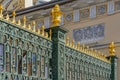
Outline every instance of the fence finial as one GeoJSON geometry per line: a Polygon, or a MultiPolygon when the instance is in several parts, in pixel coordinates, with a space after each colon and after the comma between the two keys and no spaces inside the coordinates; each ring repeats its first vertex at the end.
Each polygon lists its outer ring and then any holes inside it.
{"type": "Polygon", "coordinates": [[[36,22],[34,21],[32,22],[33,28],[33,32],[36,32],[36,22]]]}
{"type": "Polygon", "coordinates": [[[19,18],[18,23],[19,27],[21,24],[21,20],[19,18]]]}
{"type": "Polygon", "coordinates": [[[15,23],[16,22],[15,18],[16,16],[16,12],[14,10],[12,13],[13,19],[12,23],[15,23]]]}
{"type": "Polygon", "coordinates": [[[59,5],[55,5],[55,6],[52,10],[51,15],[52,13],[52,20],[53,26],[60,26],[61,19],[62,13],[60,9],[59,5]]]}
{"type": "Polygon", "coordinates": [[[9,21],[9,14],[6,15],[6,20],[9,21]]]}
{"type": "Polygon", "coordinates": [[[3,7],[1,3],[0,6],[0,18],[3,18],[3,13],[2,15],[3,7]]]}
{"type": "Polygon", "coordinates": [[[23,27],[26,28],[26,16],[24,16],[23,19],[23,27]]]}
{"type": "Polygon", "coordinates": [[[44,32],[45,26],[43,24],[41,28],[42,34],[44,37],[44,32]]]}
{"type": "Polygon", "coordinates": [[[111,42],[109,46],[109,50],[110,56],[115,56],[115,46],[114,42],[111,42]]]}

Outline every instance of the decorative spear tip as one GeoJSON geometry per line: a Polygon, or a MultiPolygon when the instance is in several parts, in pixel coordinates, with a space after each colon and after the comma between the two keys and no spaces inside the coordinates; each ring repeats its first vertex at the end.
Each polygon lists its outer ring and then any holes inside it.
{"type": "Polygon", "coordinates": [[[110,56],[115,56],[115,46],[114,42],[111,42],[109,46],[109,50],[110,56]]]}
{"type": "Polygon", "coordinates": [[[16,15],[15,9],[12,14],[13,17],[17,16],[16,15]]]}

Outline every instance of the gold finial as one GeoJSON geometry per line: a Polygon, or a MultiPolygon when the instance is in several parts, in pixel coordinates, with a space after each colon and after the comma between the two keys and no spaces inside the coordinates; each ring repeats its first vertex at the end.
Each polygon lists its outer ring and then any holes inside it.
{"type": "Polygon", "coordinates": [[[66,40],[66,45],[69,45],[69,37],[67,35],[66,40]]]}
{"type": "Polygon", "coordinates": [[[54,9],[53,7],[51,14],[52,12],[52,20],[53,26],[59,26],[60,25],[62,13],[60,9],[59,5],[55,5],[54,9]]]}
{"type": "Polygon", "coordinates": [[[43,37],[44,35],[44,28],[45,28],[43,24],[41,28],[42,32],[43,37]]]}
{"type": "Polygon", "coordinates": [[[26,28],[26,16],[24,16],[23,19],[23,27],[26,28]]]}
{"type": "Polygon", "coordinates": [[[6,20],[9,21],[9,15],[7,13],[6,18],[6,20]]]}
{"type": "Polygon", "coordinates": [[[82,46],[82,51],[84,51],[85,47],[84,43],[82,46]]]}
{"type": "Polygon", "coordinates": [[[89,54],[89,46],[86,46],[87,53],[89,54]]]}
{"type": "Polygon", "coordinates": [[[48,32],[45,32],[45,37],[48,38],[48,32]]]}
{"type": "Polygon", "coordinates": [[[31,25],[29,23],[27,28],[30,30],[31,30],[31,25]]]}
{"type": "Polygon", "coordinates": [[[3,13],[2,15],[3,7],[0,3],[0,18],[3,18],[3,13]]]}
{"type": "Polygon", "coordinates": [[[93,56],[94,50],[92,47],[90,51],[91,56],[93,56]]]}
{"type": "Polygon", "coordinates": [[[74,45],[75,41],[73,39],[72,41],[72,46],[74,49],[74,45]]]}
{"type": "Polygon", "coordinates": [[[49,32],[50,37],[50,41],[52,38],[52,32],[51,28],[49,32]]]}
{"type": "Polygon", "coordinates": [[[78,42],[77,47],[78,51],[80,47],[80,42],[78,42]]]}
{"type": "Polygon", "coordinates": [[[21,23],[20,18],[18,21],[18,24],[20,27],[21,23]]]}
{"type": "Polygon", "coordinates": [[[111,42],[109,46],[109,50],[110,56],[115,56],[115,46],[114,42],[111,42]]]}
{"type": "Polygon", "coordinates": [[[36,33],[40,34],[40,29],[38,27],[38,32],[36,33]]]}
{"type": "Polygon", "coordinates": [[[33,26],[33,32],[36,32],[36,22],[34,21],[32,22],[33,26]]]}
{"type": "Polygon", "coordinates": [[[12,17],[13,15],[13,19],[12,23],[13,23],[17,22],[15,20],[16,12],[14,11],[13,10],[12,17]]]}

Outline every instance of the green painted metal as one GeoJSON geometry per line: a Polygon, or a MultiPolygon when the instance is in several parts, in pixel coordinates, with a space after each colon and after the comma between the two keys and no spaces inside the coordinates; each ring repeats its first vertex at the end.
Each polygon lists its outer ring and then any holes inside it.
{"type": "Polygon", "coordinates": [[[117,73],[118,63],[117,65],[118,61],[118,58],[115,56],[110,56],[107,58],[111,59],[111,72],[110,76],[111,80],[118,80],[117,77],[117,73]]]}
{"type": "Polygon", "coordinates": [[[50,28],[51,29],[46,29],[46,31],[52,30],[52,40],[50,40],[41,36],[39,36],[35,34],[24,29],[19,28],[18,26],[10,23],[3,20],[0,20],[0,67],[0,80],[117,80],[110,77],[113,73],[111,66],[112,65],[114,66],[115,64],[111,64],[115,62],[114,61],[110,64],[91,56],[81,52],[69,47],[65,45],[66,33],[67,31],[63,28],[59,26],[50,28]]]}
{"type": "Polygon", "coordinates": [[[18,25],[11,24],[5,21],[1,20],[0,21],[0,40],[1,46],[4,46],[4,52],[3,56],[0,56],[0,59],[4,60],[2,61],[4,62],[0,64],[1,71],[0,74],[0,80],[42,80],[50,80],[50,78],[51,72],[50,74],[51,67],[49,66],[52,52],[52,42],[49,40],[32,33],[22,29],[17,26],[18,25]]]}

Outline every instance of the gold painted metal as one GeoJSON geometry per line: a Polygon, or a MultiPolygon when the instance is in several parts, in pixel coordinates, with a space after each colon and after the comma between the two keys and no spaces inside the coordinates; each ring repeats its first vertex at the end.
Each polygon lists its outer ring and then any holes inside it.
{"type": "Polygon", "coordinates": [[[39,28],[37,33],[40,34],[40,30],[39,28]]]}
{"type": "Polygon", "coordinates": [[[26,28],[26,16],[24,16],[23,19],[23,27],[26,28]]]}
{"type": "Polygon", "coordinates": [[[52,22],[53,26],[60,26],[61,19],[62,13],[60,9],[59,5],[55,5],[55,6],[52,10],[51,15],[52,13],[52,22]]]}
{"type": "Polygon", "coordinates": [[[74,44],[75,42],[76,41],[72,40],[71,47],[73,47],[74,49],[74,44]]]}
{"type": "Polygon", "coordinates": [[[86,46],[86,51],[89,56],[89,46],[86,46]]]}
{"type": "Polygon", "coordinates": [[[80,42],[78,42],[77,47],[78,51],[80,48],[80,42]]]}
{"type": "Polygon", "coordinates": [[[85,52],[85,45],[83,43],[82,47],[82,51],[85,52]]]}
{"type": "Polygon", "coordinates": [[[43,24],[41,28],[42,32],[43,37],[44,35],[44,28],[45,28],[43,24]]]}
{"type": "Polygon", "coordinates": [[[18,21],[18,24],[20,27],[21,23],[20,18],[18,21]]]}
{"type": "Polygon", "coordinates": [[[109,50],[110,56],[115,56],[115,46],[114,42],[111,42],[109,46],[109,50]]]}
{"type": "Polygon", "coordinates": [[[36,22],[34,21],[32,22],[33,28],[33,32],[37,33],[36,32],[36,22]]]}
{"type": "Polygon", "coordinates": [[[0,3],[0,18],[3,18],[3,13],[2,15],[3,7],[0,3]]]}
{"type": "Polygon", "coordinates": [[[48,32],[45,32],[45,37],[48,38],[48,32]]]}
{"type": "Polygon", "coordinates": [[[9,19],[9,14],[6,15],[6,20],[9,21],[10,17],[9,19]]]}
{"type": "Polygon", "coordinates": [[[29,23],[27,28],[30,30],[31,30],[31,25],[29,23]]]}
{"type": "Polygon", "coordinates": [[[15,16],[16,18],[16,13],[17,12],[13,11],[12,16],[13,16],[13,20],[12,23],[16,23],[15,16]]]}
{"type": "Polygon", "coordinates": [[[66,40],[66,45],[69,45],[69,37],[67,35],[66,40]]]}

